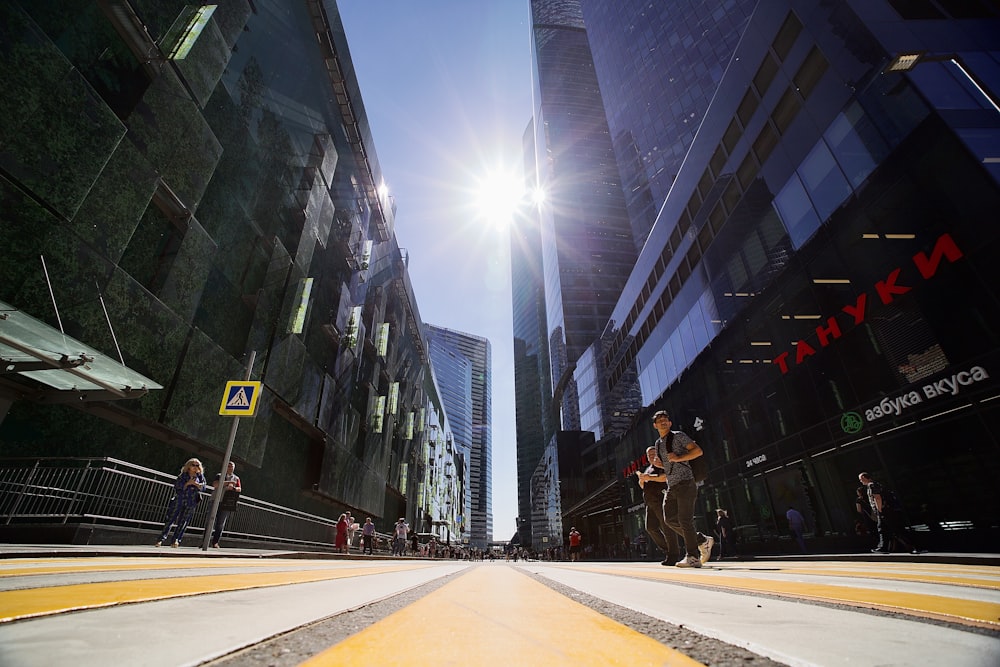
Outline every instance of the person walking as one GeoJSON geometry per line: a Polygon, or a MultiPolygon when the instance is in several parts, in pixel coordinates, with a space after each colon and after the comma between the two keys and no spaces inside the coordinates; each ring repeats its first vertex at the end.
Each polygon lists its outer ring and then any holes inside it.
{"type": "Polygon", "coordinates": [[[720,508],[716,510],[717,515],[716,526],[716,533],[719,539],[719,560],[728,557],[733,557],[736,555],[735,551],[734,528],[733,523],[726,510],[720,508]]]}
{"type": "Polygon", "coordinates": [[[168,505],[166,520],[159,538],[155,544],[157,548],[166,540],[172,526],[174,526],[173,538],[170,545],[175,548],[179,547],[200,498],[200,493],[205,487],[206,481],[202,471],[202,463],[196,458],[191,458],[183,466],[173,485],[174,493],[168,505]]]}
{"type": "Polygon", "coordinates": [[[646,454],[649,464],[645,470],[636,472],[639,485],[642,491],[645,508],[645,529],[651,540],[666,555],[660,565],[669,566],[675,565],[678,559],[678,551],[677,536],[667,525],[663,516],[663,498],[667,488],[665,471],[653,445],[646,449],[646,454]]]}
{"type": "Polygon", "coordinates": [[[336,552],[347,553],[347,547],[348,529],[349,525],[347,515],[346,513],[342,513],[340,516],[336,525],[336,533],[334,545],[336,552]]]}
{"type": "MultiPolygon", "coordinates": [[[[233,510],[227,508],[236,506],[226,502],[226,495],[224,495],[219,507],[213,529],[211,544],[212,548],[220,548],[219,542],[228,520],[233,510]]],[[[213,488],[217,488],[220,483],[220,479],[223,486],[223,493],[228,495],[233,493],[238,494],[242,492],[241,481],[239,477],[235,473],[235,463],[230,461],[227,467],[227,472],[223,481],[221,473],[216,475],[212,484],[213,488]]]]}
{"type": "Polygon", "coordinates": [[[700,568],[710,557],[714,539],[697,532],[694,527],[694,509],[698,490],[689,461],[703,455],[700,446],[682,431],[672,431],[670,415],[665,409],[653,414],[653,424],[659,435],[655,445],[656,453],[665,468],[667,487],[663,502],[663,515],[666,525],[675,533],[684,539],[686,556],[677,561],[676,567],[700,568]]]}
{"type": "Polygon", "coordinates": [[[400,517],[394,526],[393,531],[393,556],[404,556],[405,554],[407,536],[409,528],[404,518],[400,517]]]}
{"type": "Polygon", "coordinates": [[[921,553],[918,549],[901,535],[902,529],[901,508],[895,494],[886,489],[866,472],[861,472],[858,477],[860,482],[865,489],[875,522],[878,535],[878,544],[871,552],[890,553],[900,544],[904,545],[912,554],[921,553]]]}
{"type": "Polygon", "coordinates": [[[806,529],[806,522],[804,516],[791,505],[786,512],[786,518],[788,522],[790,532],[797,543],[802,553],[808,553],[804,539],[804,533],[806,529]]]}
{"type": "Polygon", "coordinates": [[[349,510],[347,513],[348,528],[346,546],[347,544],[346,552],[350,551],[354,544],[355,533],[360,527],[355,521],[352,514],[349,510]]]}
{"type": "Polygon", "coordinates": [[[570,562],[575,562],[579,561],[582,539],[582,535],[575,527],[571,527],[568,539],[569,543],[570,562]]]}
{"type": "Polygon", "coordinates": [[[365,523],[362,528],[362,556],[367,551],[368,555],[373,555],[373,545],[375,533],[375,527],[370,517],[367,517],[365,523]]]}

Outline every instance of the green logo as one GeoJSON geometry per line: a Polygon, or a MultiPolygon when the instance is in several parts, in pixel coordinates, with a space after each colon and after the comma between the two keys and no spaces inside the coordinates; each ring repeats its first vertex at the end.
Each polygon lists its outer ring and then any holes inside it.
{"type": "Polygon", "coordinates": [[[859,432],[863,426],[863,420],[860,414],[853,412],[848,412],[843,415],[840,422],[842,430],[846,433],[851,434],[859,432]]]}

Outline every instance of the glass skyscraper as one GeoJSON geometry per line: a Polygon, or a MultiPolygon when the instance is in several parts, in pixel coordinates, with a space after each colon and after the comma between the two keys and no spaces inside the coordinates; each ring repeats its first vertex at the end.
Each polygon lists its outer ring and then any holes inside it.
{"type": "Polygon", "coordinates": [[[580,0],[598,80],[601,84],[611,134],[636,245],[640,250],[670,188],[749,19],[757,0],[725,0],[719,3],[700,0],[674,0],[670,2],[651,2],[647,0],[580,0]]]}
{"type": "MultiPolygon", "coordinates": [[[[872,547],[855,533],[854,499],[858,473],[864,470],[895,489],[904,502],[906,522],[927,548],[980,549],[996,540],[995,489],[1000,443],[995,372],[1000,346],[1000,311],[996,296],[1000,171],[997,160],[1000,75],[1000,16],[987,4],[793,0],[758,4],[690,147],[609,323],[610,344],[604,352],[610,388],[637,374],[646,408],[616,447],[623,508],[642,502],[627,478],[654,434],[648,419],[655,409],[669,408],[676,424],[702,444],[712,470],[699,496],[698,523],[707,531],[719,506],[730,511],[746,550],[772,554],[787,548],[783,515],[791,504],[807,515],[811,538],[834,550],[872,547]]],[[[624,511],[625,538],[641,533],[640,512],[624,511]]]]}
{"type": "MultiPolygon", "coordinates": [[[[552,386],[549,364],[547,326],[539,215],[534,207],[525,207],[516,213],[510,226],[511,271],[515,407],[517,462],[518,532],[521,545],[532,545],[532,477],[554,432],[556,420],[552,414],[551,390],[552,386]]],[[[534,124],[529,123],[523,138],[524,173],[529,176],[528,189],[534,186],[534,124]]]]}
{"type": "Polygon", "coordinates": [[[465,487],[463,495],[465,507],[460,508],[458,515],[464,517],[463,538],[470,539],[468,520],[472,516],[471,477],[470,467],[473,447],[473,365],[471,360],[440,336],[436,335],[436,328],[428,325],[428,350],[433,374],[447,420],[454,446],[465,468],[460,477],[465,487]]]}
{"type": "MultiPolygon", "coordinates": [[[[469,459],[469,474],[471,514],[466,518],[471,546],[483,549],[493,540],[492,507],[492,429],[491,346],[489,341],[482,337],[432,325],[426,325],[427,335],[437,345],[464,356],[470,364],[471,428],[471,455],[469,459]]],[[[449,389],[441,387],[447,409],[449,389]]],[[[439,386],[447,384],[448,377],[438,376],[439,386]]],[[[456,380],[463,380],[455,373],[456,380]]]]}
{"type": "Polygon", "coordinates": [[[561,428],[578,429],[579,405],[571,372],[583,351],[602,333],[635,261],[636,255],[605,112],[578,0],[531,0],[532,15],[534,76],[535,182],[545,196],[539,210],[550,369],[555,400],[561,407],[561,428]]]}

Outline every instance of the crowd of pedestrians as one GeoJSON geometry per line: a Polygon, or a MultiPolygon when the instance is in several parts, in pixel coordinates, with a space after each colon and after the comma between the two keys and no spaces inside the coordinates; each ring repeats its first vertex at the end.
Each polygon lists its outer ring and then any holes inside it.
{"type": "MultiPolygon", "coordinates": [[[[571,526],[562,545],[554,545],[537,554],[526,545],[509,545],[500,555],[508,560],[534,559],[579,561],[598,559],[641,559],[649,556],[649,548],[655,546],[663,555],[662,565],[698,569],[711,560],[715,543],[719,544],[717,559],[738,557],[736,528],[728,510],[717,507],[712,536],[696,531],[694,512],[700,485],[691,462],[704,455],[700,446],[683,431],[673,429],[669,412],[659,409],[651,418],[658,437],[645,451],[646,468],[635,472],[645,508],[645,533],[630,541],[627,537],[613,544],[589,542],[576,526],[571,526]]],[[[216,474],[209,488],[200,459],[192,458],[185,463],[173,483],[162,530],[155,544],[179,547],[206,488],[224,493],[212,530],[211,547],[220,549],[220,541],[243,486],[232,461],[224,474],[216,474]]],[[[336,552],[346,553],[359,546],[361,555],[374,555],[377,548],[384,548],[396,557],[412,556],[474,560],[496,559],[498,552],[439,542],[435,535],[423,541],[401,516],[387,535],[379,534],[371,516],[359,525],[348,510],[339,516],[332,541],[336,552]]],[[[916,554],[922,551],[905,535],[901,503],[894,492],[875,480],[868,472],[860,472],[854,502],[857,515],[855,530],[859,537],[873,540],[871,552],[890,553],[902,548],[916,554]]],[[[793,505],[785,507],[786,527],[800,552],[807,553],[808,518],[793,505]]]]}

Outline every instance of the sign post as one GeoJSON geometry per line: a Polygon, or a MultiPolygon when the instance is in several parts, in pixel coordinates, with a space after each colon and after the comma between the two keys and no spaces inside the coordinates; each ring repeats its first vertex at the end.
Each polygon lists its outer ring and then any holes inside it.
{"type": "Polygon", "coordinates": [[[206,523],[202,546],[203,552],[208,550],[225,485],[224,481],[230,460],[239,422],[240,416],[253,417],[262,390],[260,381],[249,381],[257,352],[251,351],[243,381],[229,381],[224,392],[219,414],[225,416],[234,416],[232,425],[220,471],[220,482],[215,488],[212,494],[212,503],[206,523]]]}

